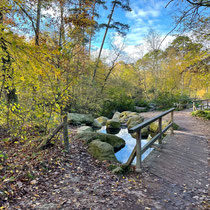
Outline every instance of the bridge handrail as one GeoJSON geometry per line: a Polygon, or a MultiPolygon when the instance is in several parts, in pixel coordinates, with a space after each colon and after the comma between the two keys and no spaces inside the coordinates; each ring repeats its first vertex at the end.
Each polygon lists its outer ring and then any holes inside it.
{"type": "Polygon", "coordinates": [[[175,108],[172,108],[162,113],[155,117],[149,119],[143,122],[142,123],[135,126],[128,130],[129,133],[133,133],[138,131],[143,128],[147,126],[153,122],[159,119],[160,118],[161,118],[171,112],[175,110],[175,108]]]}
{"type": "Polygon", "coordinates": [[[131,154],[126,163],[126,165],[130,165],[136,156],[136,170],[137,172],[141,172],[141,166],[142,164],[141,157],[144,152],[154,144],[157,139],[159,140],[159,144],[162,144],[162,136],[170,127],[171,129],[171,134],[173,134],[173,113],[175,109],[176,108],[172,108],[160,114],[137,125],[128,130],[130,134],[131,133],[135,133],[136,131],[136,144],[131,154]],[[141,147],[141,129],[142,129],[147,126],[156,121],[157,120],[159,120],[158,127],[158,133],[149,141],[147,143],[142,149],[141,147]],[[162,127],[162,117],[163,117],[171,112],[171,121],[163,130],[162,127]]]}
{"type": "Polygon", "coordinates": [[[210,101],[210,99],[202,99],[200,100],[195,100],[192,102],[199,102],[206,101],[210,101]]]}
{"type": "Polygon", "coordinates": [[[202,102],[206,101],[207,102],[205,106],[205,104],[201,105],[200,109],[201,108],[202,111],[205,107],[206,105],[207,110],[209,106],[210,107],[209,103],[210,99],[203,99],[201,100],[194,100],[193,103],[193,111],[197,111],[198,109],[197,108],[199,107],[196,107],[196,103],[198,102],[202,102]]]}

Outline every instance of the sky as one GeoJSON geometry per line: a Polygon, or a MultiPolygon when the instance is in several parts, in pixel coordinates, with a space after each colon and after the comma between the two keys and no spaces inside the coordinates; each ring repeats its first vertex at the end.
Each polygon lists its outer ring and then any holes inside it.
{"type": "MultiPolygon", "coordinates": [[[[165,8],[169,0],[130,0],[130,6],[132,10],[131,12],[126,12],[119,8],[116,9],[113,18],[116,21],[122,22],[128,24],[130,28],[125,39],[125,40],[113,31],[110,30],[102,53],[104,58],[109,56],[113,54],[113,52],[110,48],[110,41],[111,39],[115,45],[121,46],[124,40],[124,47],[123,49],[124,53],[121,57],[122,60],[129,62],[135,61],[148,51],[148,48],[145,43],[145,37],[148,33],[150,29],[152,29],[159,33],[161,39],[172,29],[174,25],[174,21],[171,14],[173,8],[169,7],[165,8]]],[[[105,30],[103,28],[97,36],[94,43],[94,50],[96,50],[92,53],[96,56],[98,53],[98,49],[102,40],[103,36],[105,30]]],[[[107,10],[100,10],[99,12],[101,16],[99,22],[108,22],[107,16],[110,12],[110,8],[107,10]]],[[[167,48],[168,44],[175,38],[171,35],[167,37],[167,38],[162,45],[162,49],[167,48]]]]}
{"type": "MultiPolygon", "coordinates": [[[[130,6],[132,10],[131,12],[127,12],[120,8],[116,8],[113,17],[114,22],[119,22],[130,25],[130,27],[126,37],[124,39],[116,33],[116,31],[109,29],[105,44],[102,53],[102,59],[107,63],[111,63],[112,59],[110,58],[115,58],[114,52],[110,46],[111,42],[118,47],[123,49],[122,54],[118,60],[122,60],[128,63],[130,62],[134,62],[143,56],[148,51],[148,47],[146,43],[145,38],[148,33],[151,29],[155,30],[160,35],[160,39],[163,39],[168,32],[175,26],[174,21],[171,14],[174,14],[173,8],[171,3],[166,9],[165,7],[170,0],[130,0],[130,6]]],[[[101,29],[100,32],[97,32],[94,40],[92,43],[92,53],[93,59],[97,57],[99,53],[99,49],[104,35],[105,29],[101,29]]],[[[106,11],[104,8],[100,7],[98,12],[101,17],[97,20],[99,24],[108,22],[107,16],[109,15],[112,6],[111,3],[114,0],[107,0],[108,9],[106,11]]],[[[161,46],[161,49],[165,49],[168,45],[175,37],[170,34],[166,39],[161,46]]],[[[47,14],[55,17],[57,11],[55,7],[54,10],[45,10],[41,12],[46,15],[47,14]]],[[[41,30],[46,30],[46,28],[42,28],[41,30]]],[[[54,27],[51,24],[50,27],[54,27]]]]}

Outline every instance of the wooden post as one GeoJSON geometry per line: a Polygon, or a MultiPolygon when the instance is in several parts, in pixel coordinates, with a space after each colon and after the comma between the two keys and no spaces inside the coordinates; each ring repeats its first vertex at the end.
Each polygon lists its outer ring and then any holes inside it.
{"type": "Polygon", "coordinates": [[[136,144],[137,148],[136,155],[136,172],[140,173],[141,171],[141,164],[142,166],[141,159],[141,128],[140,131],[137,132],[136,139],[136,144]]]}
{"type": "MultiPolygon", "coordinates": [[[[159,133],[163,132],[162,131],[162,118],[163,117],[159,118],[159,133]]],[[[162,135],[160,135],[159,140],[158,139],[159,144],[162,144],[162,135]]]]}
{"type": "Polygon", "coordinates": [[[195,102],[193,100],[193,111],[195,111],[195,102]]]}
{"type": "Polygon", "coordinates": [[[174,134],[173,126],[174,116],[174,111],[172,111],[171,114],[171,121],[172,125],[170,129],[170,133],[173,134],[174,134]]]}
{"type": "Polygon", "coordinates": [[[64,144],[65,150],[68,154],[70,152],[69,145],[68,130],[67,114],[68,113],[65,113],[65,115],[63,117],[63,132],[64,144]]]}

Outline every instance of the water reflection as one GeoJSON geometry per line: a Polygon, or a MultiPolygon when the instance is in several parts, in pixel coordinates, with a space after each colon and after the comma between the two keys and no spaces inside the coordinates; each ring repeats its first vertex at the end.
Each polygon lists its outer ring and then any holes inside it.
{"type": "Polygon", "coordinates": [[[121,129],[110,129],[106,128],[106,132],[110,134],[118,134],[119,133],[121,129]]]}
{"type": "MultiPolygon", "coordinates": [[[[123,148],[115,154],[117,159],[122,163],[126,163],[132,151],[136,144],[136,139],[133,138],[128,132],[127,128],[122,128],[118,134],[115,135],[125,140],[126,144],[124,148],[123,148]]],[[[154,149],[150,148],[142,155],[142,160],[144,160],[149,154],[149,153],[154,149]]],[[[107,133],[106,130],[106,125],[99,130],[97,131],[103,133],[107,133]]],[[[146,140],[142,140],[142,148],[148,141],[146,140]]],[[[136,162],[136,158],[135,158],[132,164],[135,164],[136,162]]]]}

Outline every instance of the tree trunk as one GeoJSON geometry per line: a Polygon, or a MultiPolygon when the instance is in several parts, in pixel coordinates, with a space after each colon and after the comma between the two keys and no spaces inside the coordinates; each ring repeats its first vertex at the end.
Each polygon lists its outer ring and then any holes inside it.
{"type": "Polygon", "coordinates": [[[96,63],[93,75],[92,82],[93,83],[95,78],[99,63],[99,62],[101,55],[103,47],[106,37],[108,30],[109,29],[112,18],[114,11],[115,7],[117,3],[118,2],[114,1],[113,6],[111,12],[109,16],[108,24],[107,24],[103,39],[101,45],[99,52],[99,53],[96,63]]]}
{"type": "Polygon", "coordinates": [[[4,13],[0,12],[0,24],[3,24],[3,14],[4,13]]]}
{"type": "Polygon", "coordinates": [[[66,112],[63,118],[63,131],[64,145],[65,150],[68,154],[70,152],[69,145],[68,130],[67,114],[66,112]]]}
{"type": "MultiPolygon", "coordinates": [[[[5,74],[3,74],[3,79],[0,91],[0,100],[3,92],[3,91],[5,80],[5,74]]],[[[3,14],[4,13],[0,12],[0,25],[3,24],[3,14]]],[[[3,46],[3,38],[1,37],[0,36],[1,41],[0,45],[1,43],[1,49],[3,46]]],[[[3,69],[4,65],[3,65],[2,69],[4,73],[4,67],[3,69]]],[[[2,58],[2,64],[3,62],[3,56],[2,58]]],[[[2,30],[3,32],[3,27],[2,30]]]]}
{"type": "MultiPolygon", "coordinates": [[[[0,100],[2,96],[3,91],[4,92],[8,107],[10,107],[9,105],[12,103],[18,103],[18,98],[16,93],[16,89],[15,89],[12,84],[12,87],[10,87],[6,84],[7,80],[13,80],[14,70],[11,66],[11,57],[7,47],[6,40],[2,37],[0,37],[0,46],[2,50],[5,55],[1,57],[2,65],[2,75],[3,79],[2,84],[0,90],[0,100]]],[[[0,24],[4,25],[3,18],[4,20],[3,14],[4,13],[0,13],[0,24]]],[[[4,31],[4,27],[1,28],[2,32],[4,31]]],[[[8,121],[9,118],[6,120],[8,121]]],[[[8,111],[9,113],[9,108],[8,111]]],[[[11,83],[13,84],[13,82],[11,83]]],[[[9,116],[9,114],[7,115],[9,116]]]]}
{"type": "Polygon", "coordinates": [[[60,20],[61,18],[60,26],[59,41],[59,47],[62,47],[63,45],[64,39],[65,41],[64,32],[64,1],[61,1],[60,4],[60,20]]]}
{"type": "MultiPolygon", "coordinates": [[[[89,57],[91,53],[92,36],[93,36],[94,29],[93,31],[93,26],[91,26],[91,29],[89,41],[89,57]]],[[[96,5],[96,0],[94,0],[93,4],[92,15],[91,21],[93,22],[94,18],[95,9],[96,5]]]]}
{"type": "Polygon", "coordinates": [[[41,8],[42,0],[38,0],[37,9],[37,19],[36,24],[35,39],[35,45],[39,46],[37,45],[39,45],[39,41],[40,27],[41,13],[41,8]]]}
{"type": "MultiPolygon", "coordinates": [[[[61,20],[60,25],[59,38],[58,43],[59,41],[59,47],[61,48],[63,47],[63,43],[65,39],[64,24],[64,1],[66,0],[62,0],[61,2],[60,0],[60,22],[61,20]]],[[[57,67],[60,68],[60,54],[58,57],[58,62],[57,67]]]]}

